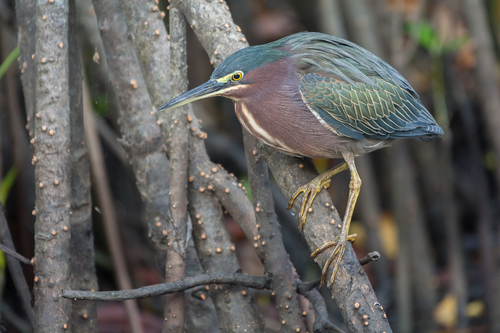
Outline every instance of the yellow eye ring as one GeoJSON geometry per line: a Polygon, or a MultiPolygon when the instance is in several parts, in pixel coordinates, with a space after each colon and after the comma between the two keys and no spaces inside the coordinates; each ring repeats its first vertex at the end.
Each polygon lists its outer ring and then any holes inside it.
{"type": "Polygon", "coordinates": [[[243,78],[243,73],[239,71],[237,72],[236,72],[232,75],[232,79],[233,81],[237,81],[241,80],[242,76],[243,78]]]}

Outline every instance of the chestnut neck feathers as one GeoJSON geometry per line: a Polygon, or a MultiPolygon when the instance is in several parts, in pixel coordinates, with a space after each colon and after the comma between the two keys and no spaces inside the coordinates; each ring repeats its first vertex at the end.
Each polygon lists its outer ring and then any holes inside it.
{"type": "Polygon", "coordinates": [[[338,150],[342,145],[343,138],[335,136],[328,128],[321,125],[315,116],[311,113],[302,99],[298,86],[298,81],[302,75],[296,71],[292,58],[283,58],[247,73],[243,80],[247,80],[245,88],[232,91],[226,96],[234,100],[236,114],[243,127],[261,141],[285,153],[298,156],[306,156],[320,158],[335,157],[339,155],[338,150]]]}

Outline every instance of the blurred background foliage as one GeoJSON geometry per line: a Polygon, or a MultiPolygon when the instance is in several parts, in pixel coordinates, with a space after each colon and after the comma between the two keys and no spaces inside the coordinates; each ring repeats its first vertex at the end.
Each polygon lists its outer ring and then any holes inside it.
{"type": "MultiPolygon", "coordinates": [[[[364,183],[350,232],[359,234],[354,246],[359,258],[376,249],[382,254],[381,260],[365,267],[395,332],[500,332],[500,310],[495,301],[500,299],[499,157],[494,136],[500,136],[500,128],[492,129],[493,112],[500,112],[498,81],[498,61],[500,54],[500,0],[458,0],[226,0],[235,21],[240,27],[251,45],[265,43],[299,31],[320,31],[348,39],[363,46],[389,63],[405,76],[445,131],[443,138],[431,144],[412,141],[397,142],[394,146],[358,159],[359,172],[364,183]],[[482,69],[484,56],[492,57],[494,66],[482,69]]],[[[77,0],[82,60],[93,102],[109,178],[119,219],[129,271],[136,287],[162,282],[143,218],[142,205],[129,164],[118,140],[118,114],[92,5],[89,0],[77,0]]],[[[0,0],[0,196],[18,252],[29,258],[33,257],[34,187],[28,133],[22,130],[26,122],[20,75],[23,68],[17,62],[17,30],[13,0],[0,0]]],[[[208,135],[206,145],[211,159],[233,173],[249,189],[240,127],[230,101],[221,98],[196,101],[194,108],[208,135]]],[[[298,233],[296,218],[286,211],[286,200],[275,186],[276,206],[290,257],[303,281],[319,277],[319,268],[310,260],[308,246],[298,233]]],[[[28,331],[16,294],[6,271],[2,254],[0,258],[1,325],[9,332],[28,331]]],[[[93,214],[97,270],[100,290],[115,289],[112,266],[96,200],[93,214]]],[[[192,31],[188,29],[188,76],[191,88],[205,82],[213,70],[203,49],[192,31]]],[[[250,274],[263,274],[263,268],[249,243],[230,216],[226,214],[226,224],[235,244],[243,271],[250,274]]],[[[115,302],[98,306],[100,332],[125,332],[127,323],[123,307],[115,302]]],[[[148,332],[159,332],[162,324],[162,300],[153,298],[141,300],[141,311],[148,332]]],[[[271,292],[256,292],[255,297],[265,317],[269,332],[278,332],[279,326],[271,292]]],[[[341,214],[346,204],[348,189],[348,173],[335,176],[329,191],[341,214]]],[[[332,321],[342,326],[340,316],[329,296],[325,293],[332,321]]],[[[316,160],[317,171],[322,172],[339,161],[316,160]]],[[[33,275],[31,267],[24,267],[27,280],[32,285],[33,275]]],[[[160,1],[160,8],[166,11],[167,1],[160,1]]]]}

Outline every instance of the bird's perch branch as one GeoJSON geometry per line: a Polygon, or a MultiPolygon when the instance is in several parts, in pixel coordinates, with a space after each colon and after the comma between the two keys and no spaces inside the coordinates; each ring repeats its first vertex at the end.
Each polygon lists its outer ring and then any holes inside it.
{"type": "MultiPolygon", "coordinates": [[[[342,314],[349,332],[392,332],[385,317],[385,313],[379,303],[368,279],[357,259],[351,245],[347,244],[344,256],[336,275],[335,282],[329,287],[342,314]],[[364,315],[368,316],[369,320],[364,319],[364,315]]],[[[281,154],[266,146],[261,146],[261,151],[285,196],[290,197],[298,187],[314,178],[318,174],[310,159],[301,159],[281,154]],[[302,168],[298,166],[302,163],[302,168]]],[[[339,233],[342,222],[326,191],[322,191],[317,196],[312,206],[312,212],[308,214],[308,219],[304,227],[304,236],[312,251],[332,238],[339,233]]],[[[315,260],[322,267],[325,263],[329,253],[325,253],[318,256],[315,260]]],[[[299,207],[295,204],[293,208],[294,213],[298,214],[299,207]]]]}

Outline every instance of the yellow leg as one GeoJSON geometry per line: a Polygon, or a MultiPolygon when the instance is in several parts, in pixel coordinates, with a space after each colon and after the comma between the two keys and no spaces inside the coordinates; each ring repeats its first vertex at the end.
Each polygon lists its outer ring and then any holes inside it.
{"type": "Polygon", "coordinates": [[[331,279],[331,284],[333,284],[335,277],[337,271],[344,253],[347,241],[353,242],[356,238],[356,234],[348,235],[350,225],[354,209],[360,190],[361,180],[355,166],[353,153],[344,153],[343,156],[350,170],[351,178],[349,188],[349,197],[341,231],[339,235],[332,241],[324,244],[311,254],[313,258],[328,248],[333,247],[334,248],[323,268],[322,273],[321,286],[323,286],[329,267],[333,260],[335,259],[333,271],[331,279]]]}
{"type": "Polygon", "coordinates": [[[304,196],[299,214],[299,231],[302,231],[303,227],[305,223],[308,210],[311,206],[315,197],[321,190],[324,187],[328,188],[330,184],[331,179],[330,178],[339,173],[349,168],[348,164],[344,161],[343,163],[327,171],[313,179],[312,181],[300,187],[292,196],[289,202],[287,209],[291,208],[295,200],[299,194],[304,193],[304,196]]]}

